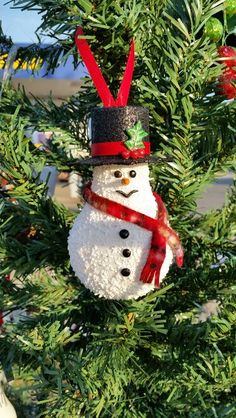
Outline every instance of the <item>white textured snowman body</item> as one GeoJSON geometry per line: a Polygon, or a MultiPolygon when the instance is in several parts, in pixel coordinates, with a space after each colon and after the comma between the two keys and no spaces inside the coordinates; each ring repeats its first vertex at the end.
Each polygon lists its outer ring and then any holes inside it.
{"type": "Polygon", "coordinates": [[[4,384],[6,383],[6,379],[4,374],[1,371],[0,373],[0,418],[17,418],[17,416],[14,408],[10,401],[8,399],[5,393],[4,388],[4,384]]]}
{"type": "MultiPolygon", "coordinates": [[[[146,284],[140,281],[140,275],[148,257],[152,236],[151,232],[136,225],[116,218],[100,211],[86,203],[74,223],[69,236],[68,245],[72,268],[83,284],[95,294],[106,299],[128,299],[141,297],[154,289],[154,283],[146,284]]],[[[149,169],[147,163],[131,165],[108,165],[98,166],[94,168],[91,190],[99,195],[121,204],[156,219],[158,210],[157,204],[152,192],[149,180],[149,169]]],[[[165,259],[161,268],[160,281],[165,277],[172,262],[172,252],[167,244],[165,259]]]]}

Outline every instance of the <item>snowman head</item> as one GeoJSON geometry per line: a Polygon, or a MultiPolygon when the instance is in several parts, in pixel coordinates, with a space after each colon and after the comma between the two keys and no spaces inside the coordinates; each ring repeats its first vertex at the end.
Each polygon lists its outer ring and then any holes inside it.
{"type": "Polygon", "coordinates": [[[110,165],[96,166],[93,173],[92,190],[96,193],[113,201],[115,201],[133,209],[140,209],[140,205],[147,204],[147,200],[153,199],[149,178],[149,168],[147,163],[139,163],[141,164],[129,165],[115,164],[110,165]]]}

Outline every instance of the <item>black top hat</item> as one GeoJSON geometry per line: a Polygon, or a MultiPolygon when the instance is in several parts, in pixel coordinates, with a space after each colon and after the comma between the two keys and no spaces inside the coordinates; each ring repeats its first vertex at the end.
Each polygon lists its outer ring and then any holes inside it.
{"type": "Polygon", "coordinates": [[[149,125],[149,113],[147,109],[142,107],[126,106],[128,99],[134,65],[134,42],[132,40],[126,68],[119,92],[116,100],[113,98],[87,42],[83,34],[82,27],[76,29],[75,42],[95,85],[104,105],[102,108],[96,108],[92,111],[91,120],[92,141],[91,150],[92,157],[79,160],[78,164],[96,165],[113,164],[134,164],[146,162],[156,162],[161,159],[150,156],[149,125]]]}
{"type": "Polygon", "coordinates": [[[80,160],[80,164],[94,165],[115,164],[134,164],[146,162],[156,162],[156,158],[150,156],[149,127],[149,114],[147,109],[142,107],[126,106],[121,107],[113,107],[95,108],[92,113],[91,120],[91,128],[92,136],[91,153],[92,157],[80,160]]]}

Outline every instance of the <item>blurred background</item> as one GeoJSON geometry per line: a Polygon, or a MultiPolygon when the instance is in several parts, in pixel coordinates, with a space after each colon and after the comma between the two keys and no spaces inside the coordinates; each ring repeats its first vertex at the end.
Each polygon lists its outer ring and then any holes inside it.
{"type": "MultiPolygon", "coordinates": [[[[12,83],[15,88],[19,85],[23,86],[27,94],[32,97],[32,95],[41,98],[47,98],[50,93],[57,104],[75,93],[80,89],[81,85],[80,78],[86,73],[82,64],[75,70],[73,69],[72,58],[67,61],[66,65],[60,65],[53,74],[50,71],[47,75],[47,64],[43,62],[43,66],[33,75],[31,70],[24,68],[24,64],[19,67],[13,74],[13,78],[12,83]]],[[[36,29],[40,26],[41,20],[40,15],[36,12],[23,11],[16,9],[11,9],[9,5],[5,4],[5,0],[0,0],[1,10],[1,21],[4,34],[12,38],[12,40],[17,47],[28,45],[39,42],[35,33],[36,29]]],[[[47,47],[52,40],[48,37],[44,36],[41,40],[42,45],[47,47]]],[[[4,61],[0,56],[0,78],[2,78],[4,61]]],[[[17,63],[13,64],[13,70],[17,68],[17,63]]],[[[37,57],[34,58],[36,63],[37,57]]]]}

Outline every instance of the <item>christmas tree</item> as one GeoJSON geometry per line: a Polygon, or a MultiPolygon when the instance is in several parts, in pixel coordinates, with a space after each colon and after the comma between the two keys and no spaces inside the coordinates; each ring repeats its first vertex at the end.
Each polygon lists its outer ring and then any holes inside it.
{"type": "MultiPolygon", "coordinates": [[[[153,165],[151,169],[152,186],[162,197],[168,209],[171,225],[180,235],[185,251],[184,266],[179,270],[174,263],[160,288],[137,300],[115,301],[99,298],[83,286],[72,271],[67,246],[68,235],[76,214],[47,196],[47,185],[39,180],[40,171],[47,164],[64,171],[78,170],[78,165],[70,154],[71,145],[79,151],[89,149],[87,125],[92,109],[101,103],[90,79],[86,79],[82,90],[58,107],[52,100],[30,102],[23,90],[14,91],[8,82],[3,82],[0,106],[1,129],[0,138],[1,203],[0,240],[0,308],[3,318],[0,349],[1,366],[12,385],[8,396],[15,407],[19,418],[38,416],[50,418],[99,417],[195,417],[236,417],[236,370],[235,335],[236,314],[235,283],[235,242],[236,220],[234,186],[229,192],[223,208],[202,214],[197,211],[196,200],[207,185],[212,182],[219,171],[235,170],[235,134],[234,65],[228,66],[233,57],[218,48],[224,46],[232,47],[236,12],[235,1],[195,0],[191,1],[149,0],[112,1],[12,0],[12,5],[23,10],[38,10],[43,19],[39,32],[47,33],[54,43],[44,50],[36,45],[18,50],[17,60],[30,61],[36,55],[47,61],[50,70],[73,54],[75,67],[80,59],[73,40],[76,27],[81,25],[113,95],[117,96],[132,36],[135,42],[135,67],[129,104],[147,107],[150,113],[150,137],[152,154],[166,159],[166,163],[153,165]],[[29,132],[34,130],[55,132],[46,147],[33,145],[29,132]]],[[[9,52],[13,42],[1,33],[1,55],[9,52]]],[[[79,170],[85,182],[91,175],[91,167],[81,166],[79,170]]]]}

